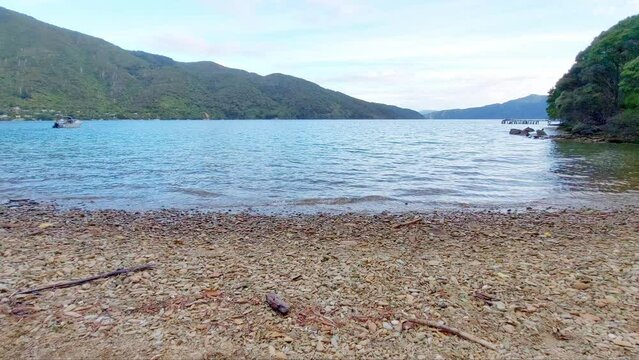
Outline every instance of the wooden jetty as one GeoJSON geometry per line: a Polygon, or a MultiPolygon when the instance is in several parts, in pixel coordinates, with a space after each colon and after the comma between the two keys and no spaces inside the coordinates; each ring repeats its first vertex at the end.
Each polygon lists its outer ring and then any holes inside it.
{"type": "Polygon", "coordinates": [[[537,119],[505,119],[500,123],[505,124],[515,124],[534,125],[538,124],[543,120],[537,119]]]}

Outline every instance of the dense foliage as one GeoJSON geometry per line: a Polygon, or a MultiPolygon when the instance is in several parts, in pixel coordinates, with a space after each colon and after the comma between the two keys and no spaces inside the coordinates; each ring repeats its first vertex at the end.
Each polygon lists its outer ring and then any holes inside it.
{"type": "Polygon", "coordinates": [[[548,114],[553,118],[562,119],[573,132],[588,135],[600,132],[624,140],[639,141],[639,14],[624,20],[596,38],[589,47],[577,56],[576,62],[567,74],[563,76],[549,93],[548,104],[548,114]]]}
{"type": "Polygon", "coordinates": [[[499,119],[508,118],[531,119],[544,119],[547,117],[546,110],[546,103],[547,97],[544,95],[530,95],[523,98],[513,100],[500,104],[494,104],[475,108],[447,110],[432,112],[424,114],[427,118],[436,119],[499,119]]]}
{"type": "Polygon", "coordinates": [[[0,7],[0,118],[38,118],[49,119],[59,113],[84,118],[231,118],[235,119],[252,118],[422,118],[417,112],[392,106],[370,103],[328,90],[305,80],[280,74],[264,76],[225,67],[212,62],[180,63],[166,57],[141,52],[127,51],[99,39],[46,24],[29,17],[0,7]]]}

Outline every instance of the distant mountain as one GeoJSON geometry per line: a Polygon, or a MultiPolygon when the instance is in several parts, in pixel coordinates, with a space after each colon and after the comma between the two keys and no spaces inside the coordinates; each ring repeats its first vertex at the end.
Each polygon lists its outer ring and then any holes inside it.
{"type": "Polygon", "coordinates": [[[80,118],[188,118],[197,119],[208,117],[215,119],[274,118],[424,118],[414,111],[393,106],[366,102],[341,93],[325,89],[309,81],[281,74],[262,76],[244,71],[225,67],[212,62],[181,63],[163,56],[137,51],[126,51],[103,40],[47,24],[27,16],[0,7],[0,117],[51,118],[57,113],[71,115],[80,118]]]}
{"type": "Polygon", "coordinates": [[[481,107],[462,109],[445,110],[422,114],[431,119],[492,119],[509,118],[532,119],[546,119],[548,116],[546,112],[547,102],[547,96],[543,95],[530,95],[523,98],[509,101],[502,104],[494,104],[481,107]]]}

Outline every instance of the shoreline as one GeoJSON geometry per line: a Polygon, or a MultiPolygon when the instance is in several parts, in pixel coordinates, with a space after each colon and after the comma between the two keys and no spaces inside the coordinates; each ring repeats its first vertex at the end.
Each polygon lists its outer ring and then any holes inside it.
{"type": "Polygon", "coordinates": [[[577,143],[600,144],[598,143],[613,144],[626,144],[639,145],[639,140],[635,139],[636,140],[625,139],[607,135],[597,135],[589,136],[570,134],[563,134],[551,138],[552,140],[561,141],[568,141],[577,143]]]}
{"type": "Polygon", "coordinates": [[[64,212],[44,205],[9,208],[0,205],[0,320],[4,330],[0,336],[0,358],[119,358],[140,356],[144,358],[304,358],[401,357],[425,359],[444,358],[627,358],[639,355],[639,311],[637,307],[639,266],[639,209],[503,212],[469,211],[392,214],[329,214],[273,216],[242,213],[232,214],[171,210],[144,212],[70,210],[64,212]],[[80,286],[28,295],[11,296],[17,291],[149,263],[156,265],[152,270],[94,281],[80,286]],[[409,322],[413,319],[430,320],[458,329],[500,346],[496,352],[476,343],[409,322]],[[276,315],[263,300],[273,290],[292,306],[289,316],[276,315]]]}

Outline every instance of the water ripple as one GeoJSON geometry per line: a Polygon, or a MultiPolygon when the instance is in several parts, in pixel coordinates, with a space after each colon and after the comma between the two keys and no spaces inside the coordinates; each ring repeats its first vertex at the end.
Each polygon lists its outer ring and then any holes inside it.
{"type": "Polygon", "coordinates": [[[304,207],[314,209],[336,208],[388,210],[408,209],[415,210],[452,206],[507,206],[561,202],[566,205],[600,201],[602,196],[617,200],[620,195],[637,197],[639,187],[639,147],[630,145],[554,143],[508,135],[508,128],[495,121],[343,121],[89,121],[75,131],[54,131],[49,122],[0,122],[0,202],[19,197],[99,208],[152,209],[164,207],[216,209],[251,207],[304,207]]]}

